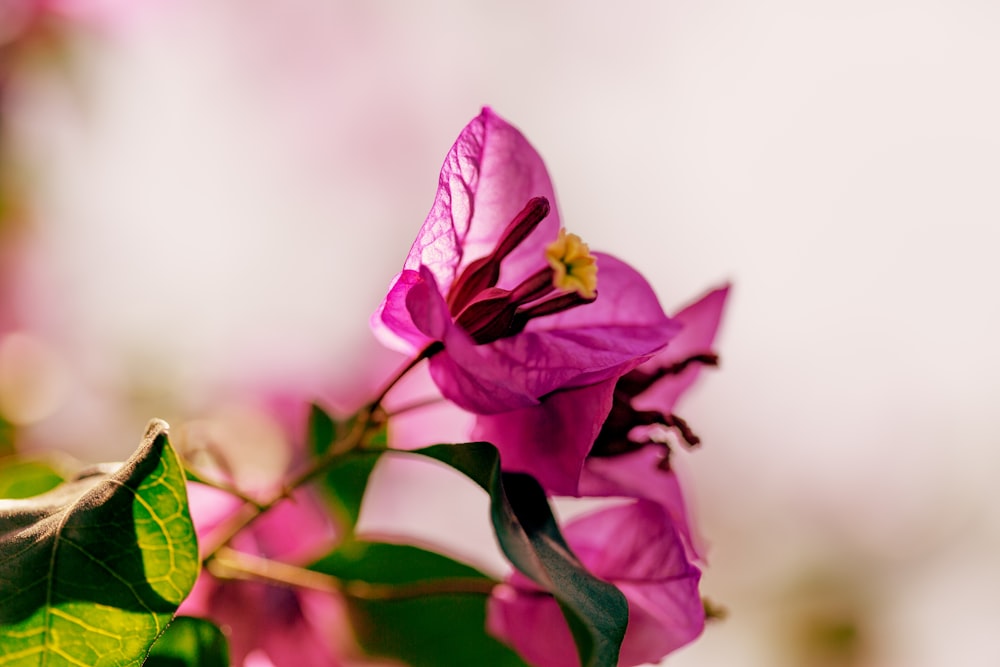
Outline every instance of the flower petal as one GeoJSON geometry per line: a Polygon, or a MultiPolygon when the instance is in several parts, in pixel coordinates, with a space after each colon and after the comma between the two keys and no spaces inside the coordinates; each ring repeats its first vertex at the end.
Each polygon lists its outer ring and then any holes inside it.
{"type": "Polygon", "coordinates": [[[569,523],[564,530],[567,541],[591,572],[618,585],[629,601],[630,618],[619,664],[623,666],[659,661],[665,655],[690,642],[700,634],[704,625],[704,610],[698,590],[700,570],[688,561],[683,543],[672,517],[657,503],[641,500],[633,504],[598,511],[569,523]]]}
{"type": "Polygon", "coordinates": [[[648,282],[633,268],[610,255],[597,255],[600,268],[599,293],[596,302],[533,320],[522,333],[484,345],[474,345],[467,336],[455,334],[445,342],[447,353],[431,359],[432,374],[443,394],[461,407],[477,414],[488,414],[514,410],[537,404],[539,398],[556,391],[590,385],[621,376],[663,348],[680,329],[680,325],[666,316],[648,282]]]}
{"type": "Polygon", "coordinates": [[[578,653],[571,633],[559,606],[554,597],[542,592],[526,590],[509,585],[499,585],[494,591],[487,605],[487,631],[506,642],[530,664],[545,667],[579,667],[578,653]]]}
{"type": "Polygon", "coordinates": [[[248,532],[254,537],[257,553],[262,556],[294,564],[304,564],[332,549],[337,540],[337,531],[333,522],[318,500],[306,489],[298,489],[287,499],[280,502],[252,524],[248,532]]]}
{"type": "Polygon", "coordinates": [[[433,205],[406,258],[403,271],[393,279],[388,294],[371,320],[371,326],[379,340],[391,348],[409,354],[418,351],[431,342],[412,321],[407,305],[409,292],[420,280],[419,271],[422,266],[431,272],[442,295],[447,295],[457,273],[473,261],[487,255],[494,249],[507,226],[531,198],[542,196],[549,200],[550,212],[534,231],[503,260],[498,286],[512,288],[543,263],[544,247],[557,236],[560,225],[553,187],[541,158],[520,132],[487,107],[462,130],[446,157],[439,176],[439,184],[433,205]]]}
{"type": "MultiPolygon", "coordinates": [[[[669,515],[656,503],[640,500],[632,504],[597,511],[567,524],[562,530],[571,548],[594,574],[616,585],[626,596],[629,606],[629,621],[618,664],[622,667],[658,662],[666,655],[696,638],[704,628],[704,611],[698,589],[700,571],[687,560],[681,540],[669,515]]],[[[575,667],[578,663],[571,636],[554,598],[513,577],[495,591],[488,605],[488,629],[508,642],[532,664],[560,667],[575,667]]]]}
{"type": "Polygon", "coordinates": [[[512,286],[536,267],[544,246],[556,236],[560,226],[554,191],[546,169],[539,155],[519,131],[487,107],[462,130],[447,156],[441,170],[438,189],[433,206],[404,263],[404,268],[428,267],[434,274],[442,293],[447,294],[457,272],[471,262],[490,253],[496,245],[507,225],[532,197],[547,197],[552,209],[532,235],[508,256],[503,265],[500,287],[512,286]]]}
{"type": "Polygon", "coordinates": [[[505,470],[532,474],[549,493],[560,495],[576,495],[578,483],[585,460],[610,409],[616,378],[577,389],[556,392],[544,398],[539,406],[493,415],[479,415],[471,437],[493,443],[500,452],[502,466],[505,470]]]}
{"type": "Polygon", "coordinates": [[[410,310],[411,292],[426,283],[418,270],[404,270],[393,279],[386,297],[371,318],[370,325],[376,337],[389,348],[408,355],[413,354],[424,348],[432,341],[413,320],[410,310]]]}
{"type": "MultiPolygon", "coordinates": [[[[710,292],[675,315],[673,319],[681,324],[683,328],[670,342],[666,348],[649,362],[649,366],[664,367],[680,362],[694,355],[711,352],[728,295],[729,289],[727,285],[710,292]]],[[[695,382],[701,371],[701,364],[693,364],[677,375],[663,378],[633,400],[633,406],[640,410],[658,410],[665,413],[670,413],[681,395],[695,382]]]]}
{"type": "Polygon", "coordinates": [[[589,497],[607,497],[622,496],[648,500],[659,504],[668,515],[681,536],[691,559],[704,561],[704,549],[701,538],[692,530],[688,512],[678,477],[672,470],[664,470],[659,468],[664,456],[664,449],[657,445],[651,445],[634,452],[610,457],[592,457],[587,459],[579,482],[579,495],[589,497]]]}

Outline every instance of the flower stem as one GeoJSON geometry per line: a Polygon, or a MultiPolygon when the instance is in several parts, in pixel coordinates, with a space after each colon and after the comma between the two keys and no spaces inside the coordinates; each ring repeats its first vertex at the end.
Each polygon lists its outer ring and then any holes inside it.
{"type": "Polygon", "coordinates": [[[386,412],[386,419],[391,418],[401,414],[426,407],[440,403],[446,400],[441,396],[431,396],[424,399],[416,400],[394,409],[390,412],[386,412]]]}
{"type": "Polygon", "coordinates": [[[404,365],[386,384],[371,403],[369,407],[373,411],[379,407],[381,403],[392,388],[411,370],[420,362],[425,359],[428,359],[444,349],[444,344],[439,341],[435,341],[422,350],[419,354],[404,365]]]}
{"type": "Polygon", "coordinates": [[[248,579],[280,585],[340,594],[358,599],[371,601],[408,599],[432,595],[459,594],[489,595],[498,583],[490,579],[465,577],[395,584],[380,584],[354,580],[343,580],[334,576],[223,547],[207,567],[214,576],[224,579],[248,579]]]}
{"type": "Polygon", "coordinates": [[[219,479],[213,479],[206,475],[201,473],[185,464],[184,472],[187,479],[225,492],[246,503],[261,508],[261,503],[243,492],[235,486],[219,479]]]}

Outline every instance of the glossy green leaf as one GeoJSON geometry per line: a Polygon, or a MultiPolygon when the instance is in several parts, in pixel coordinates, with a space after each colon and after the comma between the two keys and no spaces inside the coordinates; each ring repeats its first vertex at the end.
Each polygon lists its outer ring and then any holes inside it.
{"type": "MultiPolygon", "coordinates": [[[[489,665],[493,667],[525,667],[525,663],[510,649],[485,632],[487,594],[475,592],[426,594],[398,599],[363,599],[348,597],[350,616],[359,644],[371,655],[397,659],[413,667],[466,667],[470,665],[489,665]]],[[[433,552],[407,545],[355,541],[345,545],[315,564],[311,568],[348,581],[395,585],[399,591],[407,590],[406,585],[416,583],[422,586],[445,580],[481,582],[485,591],[493,581],[474,568],[433,552]]]]}
{"type": "Polygon", "coordinates": [[[30,459],[20,459],[13,457],[0,461],[0,498],[11,499],[22,499],[38,495],[51,490],[63,482],[64,478],[54,467],[45,461],[30,459]]]}
{"type": "Polygon", "coordinates": [[[152,646],[144,667],[229,667],[228,641],[219,628],[212,622],[198,618],[182,616],[174,619],[152,646]]]}
{"type": "Polygon", "coordinates": [[[586,667],[612,667],[617,664],[619,651],[628,621],[628,607],[624,596],[616,587],[591,575],[575,556],[564,541],[542,488],[533,478],[527,475],[501,472],[499,454],[495,447],[487,443],[467,443],[459,445],[436,445],[412,452],[438,460],[463,473],[487,491],[490,497],[491,516],[496,536],[503,551],[516,568],[555,596],[561,607],[576,641],[582,664],[586,667]]]}
{"type": "Polygon", "coordinates": [[[199,567],[196,539],[187,506],[185,480],[179,460],[167,441],[165,422],[152,421],[136,453],[122,466],[96,466],[48,493],[28,499],[0,501],[0,667],[55,667],[64,665],[114,667],[140,665],[154,641],[193,586],[199,567]]]}

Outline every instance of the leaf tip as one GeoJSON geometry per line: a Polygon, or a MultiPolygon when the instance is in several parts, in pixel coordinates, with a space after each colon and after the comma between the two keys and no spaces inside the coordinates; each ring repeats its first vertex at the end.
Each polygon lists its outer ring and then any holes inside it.
{"type": "Polygon", "coordinates": [[[148,445],[154,441],[157,438],[168,433],[169,429],[169,424],[164,420],[157,418],[152,418],[147,424],[142,441],[142,445],[148,445]]]}

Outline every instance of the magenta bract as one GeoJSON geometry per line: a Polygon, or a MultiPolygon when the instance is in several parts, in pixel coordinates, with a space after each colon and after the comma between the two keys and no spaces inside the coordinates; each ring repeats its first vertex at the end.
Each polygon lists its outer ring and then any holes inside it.
{"type": "Polygon", "coordinates": [[[555,391],[597,383],[621,375],[662,349],[679,327],[665,316],[650,286],[638,273],[616,258],[594,253],[597,266],[596,299],[585,289],[559,292],[538,279],[551,269],[546,254],[560,237],[560,221],[553,188],[542,160],[518,130],[486,108],[462,132],[443,163],[435,202],[386,298],[372,318],[373,330],[383,342],[408,354],[416,354],[433,343],[444,343],[444,350],[430,358],[430,372],[443,395],[461,407],[477,414],[493,414],[537,405],[542,397],[555,391]]]}
{"type": "MultiPolygon", "coordinates": [[[[491,442],[499,448],[505,469],[531,474],[551,493],[557,495],[618,495],[630,497],[648,497],[637,489],[640,483],[657,484],[656,469],[649,473],[650,478],[640,477],[632,479],[630,487],[605,483],[599,493],[579,486],[584,465],[595,446],[620,446],[623,453],[640,449],[645,443],[628,439],[650,428],[639,417],[655,422],[658,416],[670,415],[678,399],[696,380],[701,364],[692,363],[679,372],[663,375],[635,396],[622,389],[625,378],[615,377],[582,387],[554,392],[542,398],[539,405],[499,414],[478,415],[471,437],[491,442]],[[625,443],[602,441],[620,439],[625,443]]],[[[665,348],[631,372],[652,377],[659,370],[671,367],[696,355],[711,353],[728,291],[727,287],[713,291],[679,312],[671,321],[681,326],[665,348]]],[[[594,468],[613,471],[619,456],[592,457],[594,468]]],[[[632,271],[625,264],[615,268],[624,272],[632,271]]]]}

